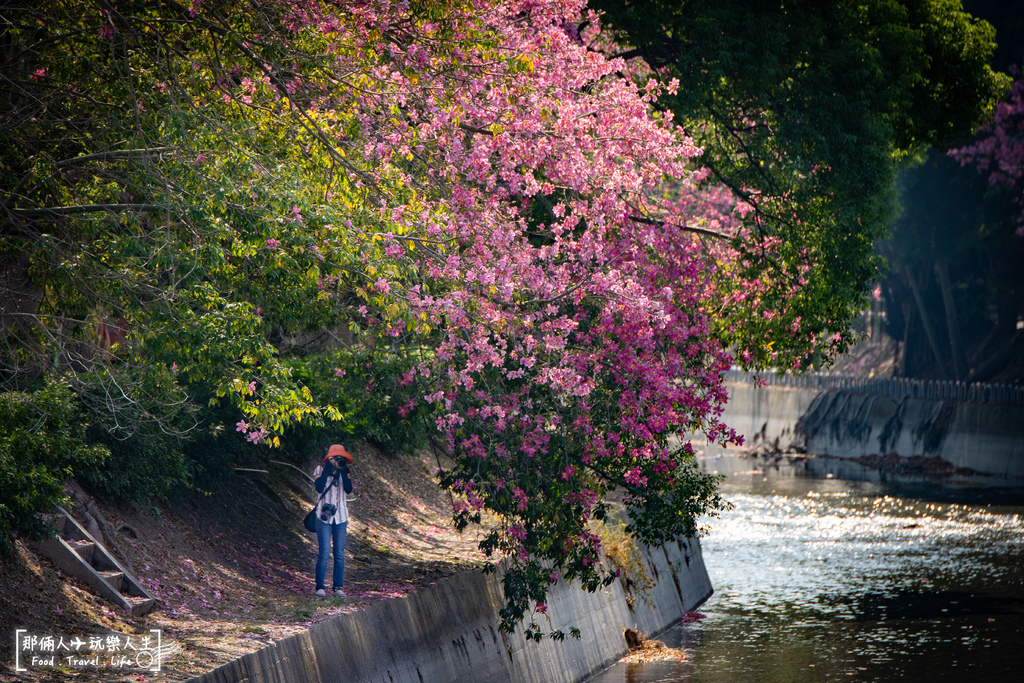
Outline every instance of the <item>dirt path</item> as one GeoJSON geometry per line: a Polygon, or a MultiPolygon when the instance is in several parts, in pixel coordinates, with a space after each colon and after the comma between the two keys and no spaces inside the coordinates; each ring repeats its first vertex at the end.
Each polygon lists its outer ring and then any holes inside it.
{"type": "Polygon", "coordinates": [[[8,668],[0,671],[0,681],[80,680],[85,681],[181,681],[340,613],[356,610],[369,603],[407,594],[444,576],[479,565],[483,557],[476,549],[480,531],[460,535],[449,526],[450,505],[433,482],[435,467],[427,456],[388,457],[360,442],[351,448],[355,458],[345,576],[347,598],[317,598],[314,593],[315,536],[305,532],[300,521],[314,499],[309,481],[289,468],[277,467],[268,474],[238,473],[224,489],[159,512],[96,502],[104,516],[117,528],[118,545],[138,579],[161,601],[159,610],[132,620],[60,573],[45,559],[21,544],[22,563],[0,568],[0,622],[8,626],[0,656],[8,668]],[[120,672],[108,666],[91,669],[60,667],[17,674],[12,666],[15,627],[41,634],[87,635],[110,631],[140,634],[159,628],[170,651],[160,675],[134,669],[120,672]]]}

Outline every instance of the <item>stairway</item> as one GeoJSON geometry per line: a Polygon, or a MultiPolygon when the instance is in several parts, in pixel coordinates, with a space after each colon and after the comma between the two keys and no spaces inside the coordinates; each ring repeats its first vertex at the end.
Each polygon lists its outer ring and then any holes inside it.
{"type": "Polygon", "coordinates": [[[32,544],[41,552],[59,566],[64,572],[81,580],[95,593],[124,609],[134,616],[140,616],[152,610],[157,600],[146,591],[130,573],[116,561],[103,545],[88,533],[65,509],[58,507],[58,511],[50,522],[58,530],[54,538],[32,544]]]}

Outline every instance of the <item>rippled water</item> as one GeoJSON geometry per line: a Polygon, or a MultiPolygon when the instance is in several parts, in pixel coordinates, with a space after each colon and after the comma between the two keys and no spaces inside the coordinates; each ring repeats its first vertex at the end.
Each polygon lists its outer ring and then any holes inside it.
{"type": "Polygon", "coordinates": [[[878,484],[797,477],[769,470],[732,473],[722,488],[734,508],[712,523],[712,533],[702,540],[705,562],[717,593],[700,609],[708,617],[701,623],[680,625],[659,638],[684,651],[685,661],[630,665],[619,664],[595,678],[593,682],[802,681],[1024,681],[1024,505],[988,505],[951,499],[943,493],[894,496],[878,484]]]}

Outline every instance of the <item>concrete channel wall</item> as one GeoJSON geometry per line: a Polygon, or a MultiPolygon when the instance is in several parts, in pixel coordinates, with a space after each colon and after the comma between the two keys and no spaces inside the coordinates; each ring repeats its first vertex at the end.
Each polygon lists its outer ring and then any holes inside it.
{"type": "Polygon", "coordinates": [[[767,445],[774,449],[845,458],[879,455],[938,457],[956,466],[969,468],[983,474],[1015,481],[1024,479],[1024,406],[964,400],[934,400],[863,393],[858,391],[777,386],[757,387],[750,383],[729,382],[730,400],[723,415],[723,421],[744,435],[746,445],[767,445]]]}
{"type": "Polygon", "coordinates": [[[200,683],[276,683],[333,682],[430,683],[434,682],[497,683],[574,683],[617,661],[626,651],[622,630],[628,627],[654,634],[676,623],[685,612],[701,605],[713,592],[696,539],[683,539],[662,547],[644,550],[645,567],[655,586],[647,596],[635,595],[629,601],[620,581],[593,594],[559,581],[550,593],[547,617],[536,615],[545,632],[575,626],[583,633],[579,640],[527,642],[521,632],[511,636],[498,632],[498,610],[503,604],[500,582],[496,576],[466,571],[408,596],[371,605],[359,612],[346,613],[191,680],[200,683]]]}

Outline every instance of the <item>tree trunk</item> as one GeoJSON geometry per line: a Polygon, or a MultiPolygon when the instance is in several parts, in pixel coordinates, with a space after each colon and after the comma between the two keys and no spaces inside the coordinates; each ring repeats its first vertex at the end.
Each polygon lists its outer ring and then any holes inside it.
{"type": "Polygon", "coordinates": [[[904,272],[911,290],[918,309],[919,316],[922,322],[929,345],[944,377],[950,377],[950,372],[945,362],[943,353],[933,326],[930,319],[922,293],[911,269],[905,267],[904,272]]]}
{"type": "Polygon", "coordinates": [[[898,356],[894,371],[894,375],[900,377],[907,377],[907,353],[910,335],[911,322],[912,318],[910,307],[910,303],[904,300],[901,306],[904,324],[902,338],[898,352],[898,356]]]}
{"type": "Polygon", "coordinates": [[[946,322],[955,379],[960,380],[966,376],[965,367],[965,357],[960,339],[958,319],[950,283],[949,275],[948,262],[944,260],[934,262],[934,268],[942,295],[945,312],[946,322]]]}

